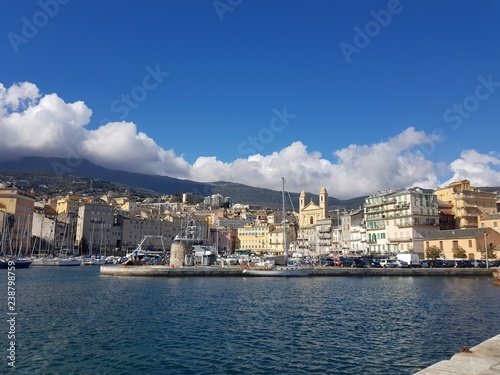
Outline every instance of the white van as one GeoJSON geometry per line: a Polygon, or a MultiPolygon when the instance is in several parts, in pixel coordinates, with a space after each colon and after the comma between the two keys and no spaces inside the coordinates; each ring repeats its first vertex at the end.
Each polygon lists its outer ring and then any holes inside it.
{"type": "Polygon", "coordinates": [[[421,266],[420,260],[418,255],[417,254],[407,253],[400,253],[402,254],[397,254],[396,257],[399,260],[404,261],[408,263],[409,267],[418,268],[422,267],[421,266]]]}

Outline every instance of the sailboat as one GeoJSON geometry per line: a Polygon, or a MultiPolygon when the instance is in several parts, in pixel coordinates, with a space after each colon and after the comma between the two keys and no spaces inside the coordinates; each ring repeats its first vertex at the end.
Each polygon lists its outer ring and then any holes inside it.
{"type": "MultiPolygon", "coordinates": [[[[309,276],[313,271],[312,267],[292,265],[278,266],[267,263],[266,264],[253,267],[248,267],[243,270],[243,275],[254,276],[292,277],[295,276],[309,276]]],[[[285,181],[283,176],[282,179],[282,208],[283,230],[283,246],[286,263],[288,262],[288,252],[286,230],[286,222],[285,199],[285,181]]]]}
{"type": "MultiPolygon", "coordinates": [[[[12,238],[12,234],[15,228],[8,229],[6,223],[5,214],[2,226],[3,224],[1,239],[0,251],[0,255],[5,256],[2,258],[0,258],[0,269],[10,269],[10,267],[15,267],[15,269],[22,268],[30,268],[32,261],[30,259],[19,258],[24,238],[21,238],[19,248],[17,255],[13,253],[12,238]],[[9,240],[8,246],[10,250],[10,254],[8,257],[4,252],[4,245],[6,245],[7,235],[9,235],[9,240]]],[[[27,233],[27,228],[24,233],[27,233]]]]}

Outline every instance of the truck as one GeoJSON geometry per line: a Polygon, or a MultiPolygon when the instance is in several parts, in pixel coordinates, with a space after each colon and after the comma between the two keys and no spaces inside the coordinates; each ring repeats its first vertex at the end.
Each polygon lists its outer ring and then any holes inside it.
{"type": "Polygon", "coordinates": [[[398,260],[404,261],[408,263],[409,267],[417,268],[421,267],[420,259],[419,258],[418,254],[410,253],[402,253],[395,255],[398,260]]]}

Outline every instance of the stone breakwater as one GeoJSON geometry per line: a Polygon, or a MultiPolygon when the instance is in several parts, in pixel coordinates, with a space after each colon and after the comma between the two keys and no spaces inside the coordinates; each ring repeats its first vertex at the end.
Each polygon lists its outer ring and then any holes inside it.
{"type": "Polygon", "coordinates": [[[491,375],[500,373],[500,335],[497,335],[471,348],[465,347],[448,360],[441,361],[427,368],[416,373],[415,375],[471,375],[476,374],[491,375]]]}
{"type": "MultiPolygon", "coordinates": [[[[125,267],[120,265],[102,265],[100,268],[100,275],[113,276],[167,277],[216,276],[226,276],[249,277],[242,273],[243,269],[235,266],[221,267],[216,266],[206,267],[197,266],[193,267],[181,267],[175,268],[168,266],[162,266],[158,265],[152,266],[129,266],[125,267]]],[[[456,268],[390,268],[386,269],[376,268],[353,268],[331,267],[316,267],[310,276],[418,276],[492,276],[494,269],[456,268]]]]}

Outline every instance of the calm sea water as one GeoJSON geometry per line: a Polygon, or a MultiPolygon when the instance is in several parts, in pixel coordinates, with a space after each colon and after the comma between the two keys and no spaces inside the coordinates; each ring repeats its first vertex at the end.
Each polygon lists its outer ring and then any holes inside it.
{"type": "MultiPolygon", "coordinates": [[[[125,278],[100,276],[98,266],[81,267],[38,267],[16,270],[16,369],[9,369],[5,353],[0,362],[0,373],[37,374],[366,374],[411,374],[440,360],[447,359],[464,346],[473,346],[499,333],[500,287],[494,286],[491,278],[393,277],[227,278],[125,278]]],[[[7,316],[7,303],[3,302],[0,344],[4,354],[9,347],[7,316]]],[[[7,300],[7,272],[0,270],[2,284],[0,301],[7,300]]]]}

